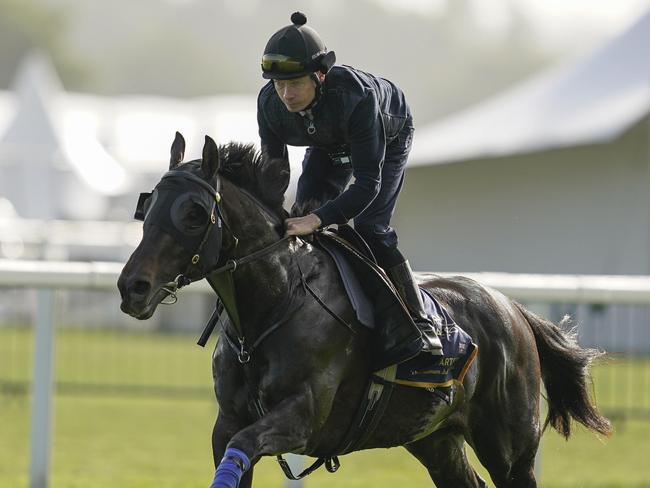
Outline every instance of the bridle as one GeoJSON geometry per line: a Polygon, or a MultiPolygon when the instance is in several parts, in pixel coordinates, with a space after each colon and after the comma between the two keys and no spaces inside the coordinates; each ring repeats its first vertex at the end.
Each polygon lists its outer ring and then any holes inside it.
{"type": "MultiPolygon", "coordinates": [[[[222,227],[226,228],[231,234],[233,241],[233,249],[237,247],[239,240],[234,234],[223,215],[221,205],[220,180],[217,175],[215,187],[191,172],[175,170],[166,172],[161,180],[172,178],[183,178],[198,184],[210,194],[213,204],[210,214],[210,222],[205,231],[198,247],[195,251],[184,273],[177,275],[175,279],[162,285],[161,289],[167,292],[173,301],[167,302],[162,301],[163,304],[174,304],[177,300],[176,292],[183,287],[210,275],[220,274],[227,271],[234,272],[238,266],[251,262],[267,254],[284,242],[288,241],[291,237],[284,237],[252,253],[236,259],[229,259],[223,265],[219,265],[219,257],[223,244],[222,227]],[[216,246],[206,249],[206,243],[210,241],[211,232],[218,232],[218,236],[215,240],[216,246]],[[191,278],[193,271],[200,266],[199,278],[191,278]],[[207,266],[202,264],[208,262],[207,266]]],[[[239,190],[250,198],[261,211],[278,226],[282,225],[278,218],[261,202],[247,191],[240,188],[239,190]]]]}
{"type": "MultiPolygon", "coordinates": [[[[138,220],[142,220],[145,224],[150,223],[149,213],[153,211],[157,219],[153,225],[157,226],[170,235],[193,255],[184,272],[176,276],[174,280],[163,284],[158,288],[168,293],[169,300],[163,299],[162,304],[173,304],[177,302],[176,291],[182,287],[192,282],[191,276],[200,275],[205,276],[209,269],[216,266],[222,245],[222,227],[224,221],[220,204],[221,197],[219,178],[214,186],[190,172],[179,170],[171,170],[163,175],[153,192],[140,194],[134,217],[138,220]],[[209,219],[202,234],[181,228],[174,212],[185,200],[196,201],[208,213],[209,219]],[[199,186],[203,192],[182,193],[170,192],[165,193],[161,190],[167,184],[173,184],[173,180],[185,180],[199,186]],[[162,193],[162,202],[158,203],[158,198],[162,193]]],[[[156,293],[151,295],[152,299],[156,293]]]]}
{"type": "MultiPolygon", "coordinates": [[[[241,266],[261,258],[295,237],[283,237],[260,249],[236,259],[230,259],[223,263],[220,259],[223,242],[222,228],[226,227],[232,238],[232,250],[240,243],[225,219],[222,208],[221,185],[220,177],[216,177],[214,186],[191,172],[180,170],[171,170],[164,174],[156,189],[166,181],[182,179],[198,185],[207,193],[208,198],[203,198],[202,204],[211,217],[200,239],[196,238],[189,241],[177,227],[172,224],[174,218],[165,214],[166,207],[173,208],[173,204],[167,204],[159,214],[159,222],[154,224],[171,234],[191,253],[192,257],[184,272],[179,274],[171,281],[161,284],[156,291],[149,296],[151,302],[160,290],[168,294],[159,303],[166,305],[173,305],[178,301],[177,292],[182,288],[205,277],[224,303],[229,299],[220,296],[225,293],[222,285],[218,291],[214,282],[219,276],[228,272],[225,294],[232,293],[232,274],[241,266]],[[198,242],[195,250],[190,244],[198,242]]],[[[253,195],[239,187],[239,191],[246,195],[278,228],[283,225],[278,217],[253,195]]],[[[148,216],[148,212],[145,206],[152,193],[142,193],[139,198],[135,218],[145,221],[148,216]]],[[[243,351],[243,331],[233,302],[228,311],[238,336],[237,340],[241,343],[240,351],[243,351]]],[[[181,197],[175,195],[166,197],[167,201],[175,200],[181,197]]]]}

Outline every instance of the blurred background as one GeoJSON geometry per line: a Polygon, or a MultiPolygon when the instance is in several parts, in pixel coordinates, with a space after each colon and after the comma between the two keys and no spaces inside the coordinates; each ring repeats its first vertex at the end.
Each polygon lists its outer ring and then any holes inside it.
{"type": "MultiPolygon", "coordinates": [[[[206,486],[211,477],[210,431],[217,407],[211,392],[210,356],[215,337],[204,350],[193,344],[215,302],[210,293],[182,293],[178,305],[162,308],[146,323],[122,315],[110,272],[102,284],[72,285],[60,273],[27,283],[21,276],[48,272],[48,263],[124,263],[139,241],[142,227],[131,219],[139,191],[148,191],[165,171],[175,130],[182,132],[188,142],[187,159],[199,157],[205,133],[222,144],[232,140],[257,144],[256,94],[263,85],[259,64],[265,41],[299,9],[343,63],[386,77],[404,89],[415,116],[416,132],[405,186],[394,221],[403,250],[417,271],[471,273],[512,287],[534,274],[538,292],[516,297],[556,321],[571,313],[582,345],[607,351],[607,360],[595,369],[595,391],[600,405],[613,420],[618,433],[607,443],[583,432],[566,444],[553,433],[545,434],[539,461],[540,486],[650,486],[650,346],[650,0],[359,0],[355,1],[169,0],[0,0],[0,487],[29,487],[34,438],[48,439],[47,432],[33,432],[34,377],[38,351],[34,330],[38,317],[54,328],[50,349],[54,390],[47,465],[51,487],[206,486]],[[579,291],[594,282],[598,297],[579,291]]],[[[347,456],[338,475],[316,474],[305,483],[308,487],[431,486],[425,471],[400,449],[347,456]]],[[[276,465],[271,461],[261,463],[258,486],[286,486],[276,465]]],[[[286,203],[291,204],[303,150],[291,150],[292,180],[286,203]]]]}

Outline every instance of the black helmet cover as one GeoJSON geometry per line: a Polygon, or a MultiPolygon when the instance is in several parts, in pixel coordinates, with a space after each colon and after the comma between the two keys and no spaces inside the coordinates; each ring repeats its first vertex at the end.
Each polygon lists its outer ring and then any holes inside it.
{"type": "Polygon", "coordinates": [[[297,78],[318,71],[327,73],[335,61],[335,53],[328,50],[318,33],[310,27],[306,26],[306,16],[300,12],[294,12],[291,17],[292,24],[284,27],[271,36],[265,48],[262,60],[262,76],[266,79],[286,79],[297,78]]]}

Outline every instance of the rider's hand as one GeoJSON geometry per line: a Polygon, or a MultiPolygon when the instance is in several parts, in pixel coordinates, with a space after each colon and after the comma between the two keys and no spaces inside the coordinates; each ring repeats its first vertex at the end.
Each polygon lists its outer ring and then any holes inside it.
{"type": "Polygon", "coordinates": [[[304,217],[290,218],[285,220],[286,230],[285,236],[297,235],[298,236],[307,235],[312,233],[320,227],[322,222],[316,214],[311,213],[304,217]]]}

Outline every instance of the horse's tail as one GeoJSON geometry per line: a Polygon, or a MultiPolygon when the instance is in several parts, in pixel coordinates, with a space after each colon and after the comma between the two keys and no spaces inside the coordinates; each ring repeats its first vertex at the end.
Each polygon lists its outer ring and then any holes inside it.
{"type": "MultiPolygon", "coordinates": [[[[567,439],[571,433],[571,418],[592,430],[606,436],[612,435],[612,427],[608,419],[601,414],[595,404],[591,399],[589,390],[592,385],[589,373],[590,365],[601,353],[593,349],[585,349],[578,346],[575,332],[566,332],[553,323],[525,309],[522,305],[517,303],[517,306],[531,326],[535,338],[541,365],[542,377],[547,392],[548,413],[544,426],[544,430],[549,424],[567,439]]],[[[568,317],[559,324],[564,324],[568,317]]]]}

